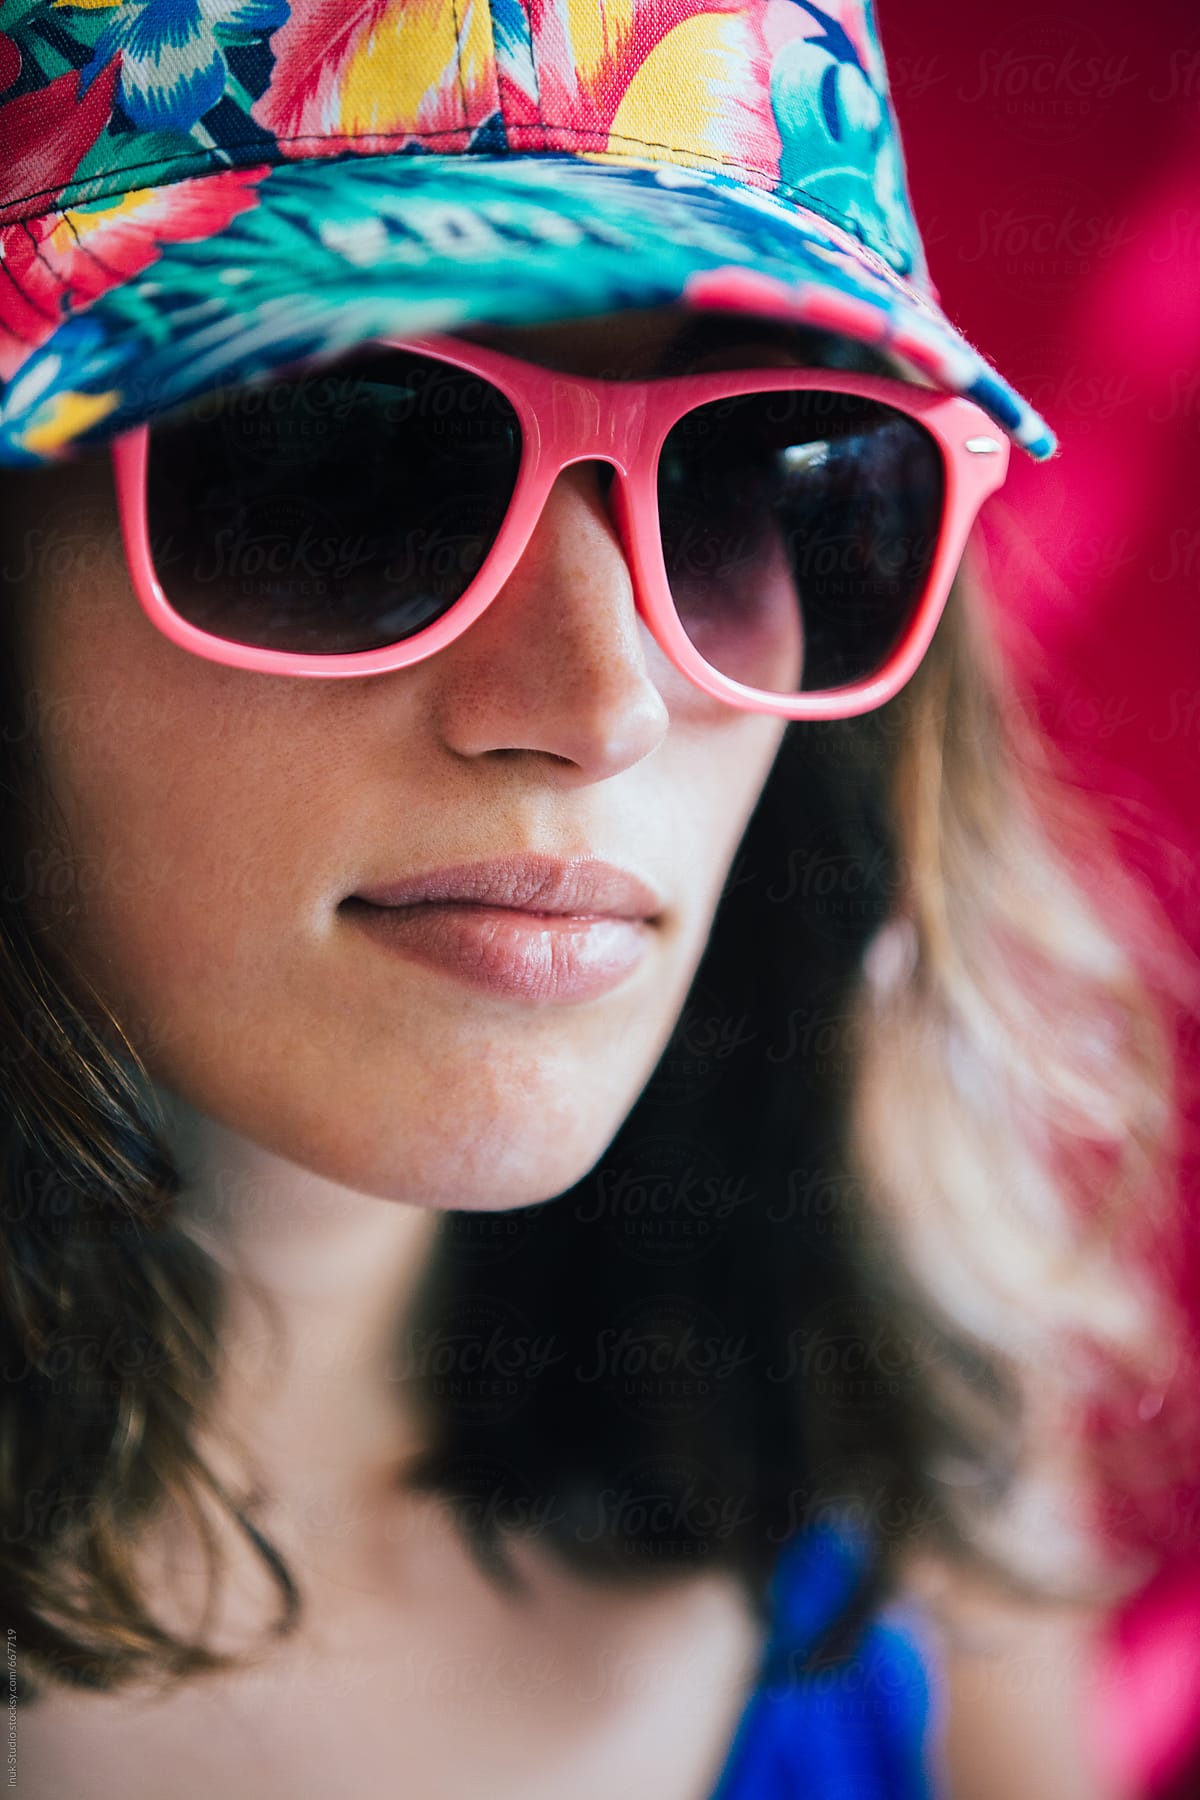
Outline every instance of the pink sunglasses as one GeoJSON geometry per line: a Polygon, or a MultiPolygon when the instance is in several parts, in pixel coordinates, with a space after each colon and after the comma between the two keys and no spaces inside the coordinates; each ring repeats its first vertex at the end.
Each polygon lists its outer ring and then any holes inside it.
{"type": "Polygon", "coordinates": [[[150,621],[181,648],[230,667],[291,676],[360,676],[405,668],[454,643],[498,596],[526,550],[559,472],[584,459],[611,465],[611,514],[631,573],[638,612],[665,655],[702,693],[736,707],[798,719],[851,717],[887,702],[914,673],[931,640],[978,510],[1006,477],[1010,445],[976,404],[895,379],[816,369],[770,367],[634,381],[570,376],[457,338],[375,339],[335,366],[296,365],[266,382],[224,390],[114,439],[112,450],[122,531],[134,589],[150,621]]]}

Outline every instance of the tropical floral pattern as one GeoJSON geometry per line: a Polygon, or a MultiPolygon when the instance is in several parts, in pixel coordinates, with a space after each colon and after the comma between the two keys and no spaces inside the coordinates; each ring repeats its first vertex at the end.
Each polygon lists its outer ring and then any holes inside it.
{"type": "Polygon", "coordinates": [[[909,204],[903,160],[870,0],[353,0],[338,8],[327,0],[0,0],[0,463],[64,457],[210,385],[255,377],[300,354],[326,355],[376,332],[541,319],[677,300],[816,319],[893,346],[943,384],[971,394],[1036,457],[1056,447],[1047,426],[941,315],[909,204]]]}
{"type": "Polygon", "coordinates": [[[183,5],[157,0],[54,0],[55,7],[103,15],[106,21],[93,46],[91,59],[81,72],[81,90],[120,53],[119,102],[135,129],[148,132],[161,128],[189,134],[222,98],[233,77],[225,55],[225,43],[237,43],[243,35],[274,31],[288,16],[287,0],[190,0],[183,5]]]}

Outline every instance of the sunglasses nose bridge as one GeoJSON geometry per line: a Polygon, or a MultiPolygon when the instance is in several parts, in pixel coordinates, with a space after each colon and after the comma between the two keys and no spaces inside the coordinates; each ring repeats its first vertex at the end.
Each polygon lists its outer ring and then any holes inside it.
{"type": "Polygon", "coordinates": [[[645,394],[638,383],[590,382],[556,376],[551,389],[550,428],[556,463],[560,469],[585,460],[602,460],[615,466],[622,475],[629,475],[641,439],[646,411],[645,394]]]}

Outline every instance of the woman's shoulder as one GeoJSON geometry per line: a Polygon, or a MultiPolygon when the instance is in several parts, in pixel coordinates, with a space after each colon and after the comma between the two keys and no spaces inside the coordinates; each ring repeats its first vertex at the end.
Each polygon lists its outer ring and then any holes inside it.
{"type": "Polygon", "coordinates": [[[772,1581],[772,1624],[758,1683],[744,1713],[712,1800],[881,1800],[927,1800],[933,1795],[931,1738],[935,1696],[931,1637],[914,1602],[891,1601],[867,1622],[844,1653],[811,1663],[810,1654],[825,1628],[849,1602],[865,1570],[865,1546],[852,1532],[823,1527],[800,1533],[782,1548],[772,1581]]]}

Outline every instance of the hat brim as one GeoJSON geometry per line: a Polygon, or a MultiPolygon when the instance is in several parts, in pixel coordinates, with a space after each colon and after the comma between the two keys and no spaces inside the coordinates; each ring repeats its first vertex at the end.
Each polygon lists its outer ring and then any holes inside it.
{"type": "Polygon", "coordinates": [[[253,380],[302,359],[329,357],[375,336],[446,332],[473,325],[526,325],[669,304],[727,309],[825,327],[893,351],[946,390],[968,396],[1037,461],[1057,449],[1052,430],[924,295],[851,234],[820,216],[714,171],[635,161],[608,153],[525,156],[404,153],[319,159],[214,173],[25,221],[29,263],[5,271],[29,307],[4,306],[11,334],[0,347],[0,464],[19,465],[61,461],[216,387],[253,380]]]}

